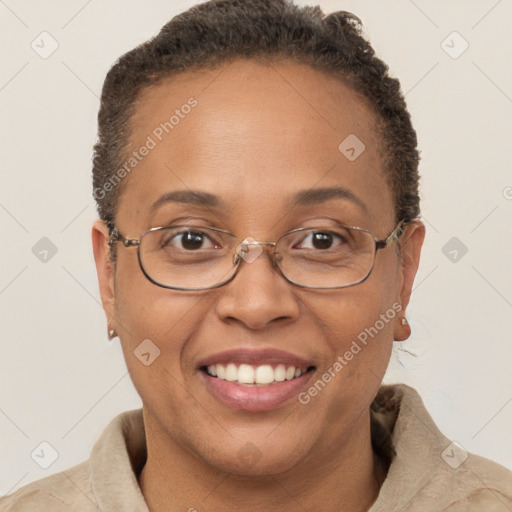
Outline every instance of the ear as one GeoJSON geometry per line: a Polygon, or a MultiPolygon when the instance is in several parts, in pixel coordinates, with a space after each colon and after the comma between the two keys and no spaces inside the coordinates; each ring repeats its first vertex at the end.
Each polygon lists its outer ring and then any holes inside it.
{"type": "MultiPolygon", "coordinates": [[[[402,315],[405,315],[405,311],[409,303],[415,277],[419,266],[421,250],[425,235],[425,227],[423,223],[419,221],[414,221],[405,227],[405,231],[400,239],[400,246],[401,258],[399,272],[399,281],[400,285],[397,298],[402,306],[402,315]]],[[[394,339],[397,341],[404,341],[409,338],[411,331],[408,323],[402,324],[400,320],[404,316],[400,316],[395,325],[394,339]]]]}
{"type": "MultiPolygon", "coordinates": [[[[93,250],[97,273],[101,298],[104,310],[108,320],[113,322],[115,310],[115,295],[114,284],[115,268],[109,258],[109,230],[104,221],[98,220],[94,222],[92,229],[92,240],[93,250]]],[[[115,329],[115,324],[109,326],[115,329]]]]}

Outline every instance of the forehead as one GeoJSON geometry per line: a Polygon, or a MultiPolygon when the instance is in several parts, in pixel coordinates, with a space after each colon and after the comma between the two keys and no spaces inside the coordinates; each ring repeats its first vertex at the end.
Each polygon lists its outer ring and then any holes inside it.
{"type": "Polygon", "coordinates": [[[238,60],[215,68],[183,73],[145,89],[137,100],[127,156],[151,140],[151,150],[140,160],[128,179],[119,207],[120,215],[129,196],[131,205],[126,214],[145,216],[159,196],[173,190],[199,189],[221,196],[225,205],[232,207],[257,203],[262,210],[276,208],[297,191],[314,187],[345,186],[369,202],[368,215],[376,219],[382,216],[382,210],[392,208],[391,197],[382,172],[382,159],[373,116],[364,99],[337,79],[304,65],[286,61],[267,64],[249,60],[238,60]]]}

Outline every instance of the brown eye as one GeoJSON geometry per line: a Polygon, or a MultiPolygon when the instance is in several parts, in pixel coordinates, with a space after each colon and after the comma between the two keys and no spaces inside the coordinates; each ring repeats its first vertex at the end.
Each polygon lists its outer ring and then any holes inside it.
{"type": "Polygon", "coordinates": [[[181,240],[182,247],[188,250],[193,250],[200,249],[205,239],[205,235],[197,232],[188,232],[183,234],[181,240]]]}
{"type": "Polygon", "coordinates": [[[301,249],[326,250],[341,245],[347,241],[341,235],[336,233],[323,231],[316,231],[308,234],[299,244],[301,249]]]}
{"type": "Polygon", "coordinates": [[[215,249],[221,247],[210,236],[203,232],[198,230],[185,229],[180,231],[171,231],[165,234],[161,241],[160,246],[163,248],[170,248],[170,247],[186,251],[191,251],[215,249]]]}

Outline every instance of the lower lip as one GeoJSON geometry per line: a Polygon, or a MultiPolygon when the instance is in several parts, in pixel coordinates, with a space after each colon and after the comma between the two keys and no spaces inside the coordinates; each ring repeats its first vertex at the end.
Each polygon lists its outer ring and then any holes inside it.
{"type": "Polygon", "coordinates": [[[234,409],[242,409],[248,411],[264,411],[274,409],[281,406],[298,395],[301,389],[305,387],[314,372],[310,371],[300,377],[287,381],[280,382],[264,386],[249,386],[241,385],[211,376],[201,370],[200,373],[208,388],[221,402],[234,409]]]}

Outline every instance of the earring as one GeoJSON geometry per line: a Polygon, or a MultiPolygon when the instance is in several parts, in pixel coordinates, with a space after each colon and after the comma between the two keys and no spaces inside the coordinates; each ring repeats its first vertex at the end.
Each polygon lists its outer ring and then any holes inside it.
{"type": "Polygon", "coordinates": [[[117,336],[117,335],[114,329],[110,327],[111,321],[111,319],[109,319],[108,324],[109,329],[108,330],[108,336],[109,340],[110,340],[117,336]]]}
{"type": "Polygon", "coordinates": [[[400,327],[398,327],[395,331],[395,341],[404,341],[408,339],[410,337],[411,333],[411,327],[407,319],[404,314],[404,316],[398,319],[400,327]]]}

